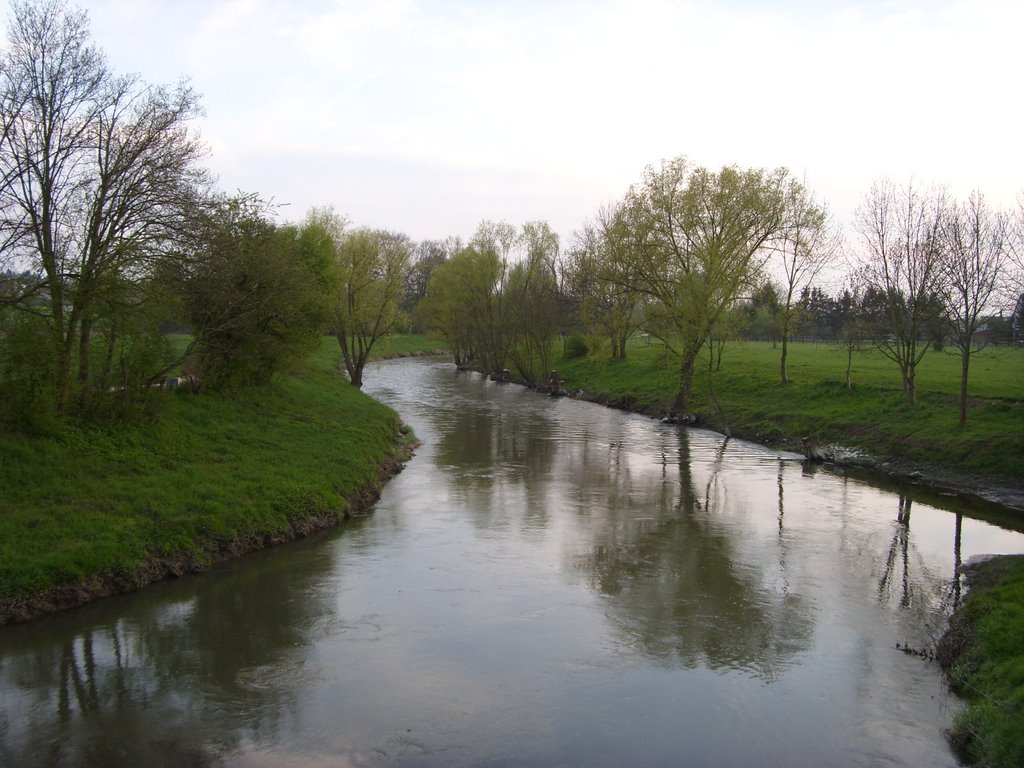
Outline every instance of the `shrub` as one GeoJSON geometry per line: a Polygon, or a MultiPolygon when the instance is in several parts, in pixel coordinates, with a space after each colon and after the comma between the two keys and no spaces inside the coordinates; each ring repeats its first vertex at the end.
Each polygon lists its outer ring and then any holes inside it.
{"type": "Polygon", "coordinates": [[[579,333],[574,333],[567,338],[565,348],[565,357],[568,359],[587,356],[589,350],[585,337],[579,333]]]}

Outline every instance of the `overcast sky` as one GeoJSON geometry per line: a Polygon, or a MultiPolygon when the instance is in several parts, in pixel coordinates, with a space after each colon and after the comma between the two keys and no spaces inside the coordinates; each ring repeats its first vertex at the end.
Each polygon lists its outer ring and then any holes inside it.
{"type": "Polygon", "coordinates": [[[1016,0],[809,1],[540,0],[480,2],[389,0],[87,0],[93,35],[117,72],[138,72],[150,83],[168,83],[187,76],[201,94],[206,115],[197,126],[212,149],[209,164],[224,191],[256,192],[285,205],[283,217],[298,221],[312,205],[331,205],[355,224],[403,231],[416,240],[471,235],[481,219],[547,220],[565,239],[602,205],[620,197],[648,165],[683,153],[699,165],[785,166],[805,178],[843,223],[878,177],[944,184],[961,196],[978,187],[997,204],[1011,206],[1024,188],[1023,2],[1016,0]]]}

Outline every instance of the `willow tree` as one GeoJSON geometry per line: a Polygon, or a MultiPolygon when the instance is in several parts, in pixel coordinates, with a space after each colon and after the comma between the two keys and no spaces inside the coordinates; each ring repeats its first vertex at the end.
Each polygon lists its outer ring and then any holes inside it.
{"type": "Polygon", "coordinates": [[[562,324],[563,310],[557,270],[559,238],[546,222],[527,222],[520,230],[519,245],[526,252],[509,268],[503,291],[508,329],[510,335],[509,356],[519,375],[532,386],[540,386],[548,376],[553,364],[553,340],[562,324]]]}
{"type": "Polygon", "coordinates": [[[397,330],[403,321],[401,306],[403,287],[409,265],[412,248],[408,238],[403,234],[363,228],[348,233],[341,241],[337,251],[336,273],[337,287],[335,310],[335,334],[341,348],[348,377],[353,385],[361,388],[364,367],[374,346],[380,339],[397,330]]]}
{"type": "Polygon", "coordinates": [[[680,358],[679,388],[672,409],[683,413],[690,399],[696,359],[715,326],[749,287],[768,255],[765,246],[785,223],[785,186],[789,173],[783,169],[772,171],[724,166],[719,172],[692,166],[681,156],[656,167],[647,167],[640,184],[631,189],[627,199],[640,247],[629,257],[633,260],[626,281],[647,297],[646,310],[650,327],[680,358]]]}
{"type": "Polygon", "coordinates": [[[421,322],[426,326],[437,331],[444,337],[452,352],[455,364],[460,368],[471,364],[477,357],[482,341],[479,318],[473,303],[476,295],[489,292],[485,287],[482,292],[474,290],[474,282],[483,274],[479,264],[480,255],[471,248],[463,247],[448,259],[434,268],[429,279],[424,297],[417,307],[417,313],[421,322]]]}

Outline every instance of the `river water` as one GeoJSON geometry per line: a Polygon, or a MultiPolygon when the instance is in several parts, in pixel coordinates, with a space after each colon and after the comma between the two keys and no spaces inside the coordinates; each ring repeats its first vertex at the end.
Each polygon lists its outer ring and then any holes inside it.
{"type": "Polygon", "coordinates": [[[936,663],[901,650],[931,648],[960,594],[959,564],[978,554],[1024,552],[1023,534],[1000,529],[938,499],[805,467],[796,456],[567,399],[554,399],[423,359],[383,363],[366,371],[367,391],[396,408],[424,442],[406,469],[387,486],[373,515],[307,540],[243,558],[202,576],[183,578],[26,625],[0,628],[0,766],[956,766],[943,735],[961,704],[947,691],[936,663]]]}

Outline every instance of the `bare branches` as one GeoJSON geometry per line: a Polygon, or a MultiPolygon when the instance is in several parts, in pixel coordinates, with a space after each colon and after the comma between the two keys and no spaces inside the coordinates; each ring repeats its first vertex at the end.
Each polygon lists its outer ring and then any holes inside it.
{"type": "Polygon", "coordinates": [[[862,267],[866,282],[884,299],[884,310],[891,332],[878,337],[878,348],[900,367],[905,395],[911,405],[916,404],[916,367],[928,349],[928,342],[921,339],[927,324],[941,312],[940,293],[944,278],[942,254],[939,239],[939,226],[947,203],[945,192],[939,189],[922,189],[913,183],[898,187],[887,179],[874,183],[857,212],[856,224],[865,250],[862,267]]]}

